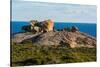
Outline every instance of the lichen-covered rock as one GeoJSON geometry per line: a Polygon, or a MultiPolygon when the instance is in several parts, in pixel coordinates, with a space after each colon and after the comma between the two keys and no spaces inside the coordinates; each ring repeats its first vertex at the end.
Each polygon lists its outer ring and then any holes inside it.
{"type": "Polygon", "coordinates": [[[37,23],[39,22],[36,20],[31,20],[30,23],[31,26],[35,26],[36,22],[37,23]]]}
{"type": "Polygon", "coordinates": [[[32,20],[30,21],[30,25],[23,26],[22,29],[22,30],[35,33],[40,32],[45,32],[52,31],[54,27],[54,22],[53,21],[49,19],[50,20],[44,20],[46,21],[39,22],[36,20],[32,20]]]}
{"type": "Polygon", "coordinates": [[[54,26],[54,22],[53,21],[49,19],[50,20],[46,20],[41,22],[42,24],[43,31],[48,32],[48,31],[52,31],[54,26]]]}
{"type": "Polygon", "coordinates": [[[40,32],[41,32],[42,27],[40,23],[41,22],[39,22],[36,20],[31,20],[30,23],[31,28],[31,32],[35,33],[40,32]]]}

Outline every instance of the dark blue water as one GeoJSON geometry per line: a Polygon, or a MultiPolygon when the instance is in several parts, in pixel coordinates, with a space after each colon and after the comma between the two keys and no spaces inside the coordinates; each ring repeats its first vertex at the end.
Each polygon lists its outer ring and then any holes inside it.
{"type": "MultiPolygon", "coordinates": [[[[96,24],[82,23],[72,23],[68,22],[64,23],[59,22],[55,22],[54,26],[56,30],[57,29],[64,29],[62,28],[68,27],[77,26],[81,32],[84,32],[92,36],[96,37],[96,24]]],[[[22,26],[30,24],[27,22],[22,22],[16,21],[18,22],[13,21],[12,23],[11,21],[11,33],[15,33],[23,31],[21,29],[22,26]]]]}

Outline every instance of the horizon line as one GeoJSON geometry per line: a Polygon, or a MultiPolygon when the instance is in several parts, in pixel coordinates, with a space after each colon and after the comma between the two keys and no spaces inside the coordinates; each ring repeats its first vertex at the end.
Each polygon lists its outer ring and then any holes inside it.
{"type": "MultiPolygon", "coordinates": [[[[94,23],[94,22],[91,23],[87,21],[88,22],[81,21],[77,22],[77,21],[72,22],[74,21],[53,21],[56,23],[68,23],[66,22],[71,23],[82,23],[93,24],[97,24],[97,22],[94,23]]],[[[9,21],[12,22],[30,22],[28,21],[9,21]]],[[[39,20],[39,22],[40,22],[40,21],[39,20]]]]}

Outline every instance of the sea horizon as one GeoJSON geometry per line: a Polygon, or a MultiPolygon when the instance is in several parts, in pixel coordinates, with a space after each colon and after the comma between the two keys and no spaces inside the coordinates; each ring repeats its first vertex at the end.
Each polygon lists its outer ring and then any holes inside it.
{"type": "MultiPolygon", "coordinates": [[[[57,31],[57,29],[61,29],[70,27],[71,28],[73,26],[75,26],[79,28],[79,31],[83,32],[89,35],[96,37],[96,23],[78,23],[64,22],[54,22],[54,27],[57,31]]],[[[11,24],[12,30],[11,28],[11,33],[17,33],[22,31],[21,28],[22,26],[30,24],[28,22],[30,21],[26,22],[28,21],[12,21],[11,24]]]]}
{"type": "MultiPolygon", "coordinates": [[[[54,23],[80,23],[85,24],[83,23],[88,24],[97,24],[97,22],[90,22],[92,23],[88,22],[79,21],[79,22],[74,21],[76,22],[70,21],[54,21],[54,23]]],[[[25,22],[30,23],[30,21],[9,21],[12,22],[25,22]]],[[[40,21],[39,20],[39,22],[40,22],[40,21]]]]}

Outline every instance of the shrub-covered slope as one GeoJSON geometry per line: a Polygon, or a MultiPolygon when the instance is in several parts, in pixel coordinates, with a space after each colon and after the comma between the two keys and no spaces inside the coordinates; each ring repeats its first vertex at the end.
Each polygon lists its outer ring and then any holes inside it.
{"type": "Polygon", "coordinates": [[[11,56],[12,65],[15,66],[22,66],[26,65],[24,66],[30,65],[34,65],[49,64],[54,64],[69,63],[84,62],[96,61],[96,48],[88,48],[84,47],[83,49],[83,47],[79,48],[68,48],[61,46],[57,47],[51,46],[33,45],[33,44],[30,40],[22,44],[20,44],[12,43],[11,56]]]}

